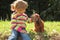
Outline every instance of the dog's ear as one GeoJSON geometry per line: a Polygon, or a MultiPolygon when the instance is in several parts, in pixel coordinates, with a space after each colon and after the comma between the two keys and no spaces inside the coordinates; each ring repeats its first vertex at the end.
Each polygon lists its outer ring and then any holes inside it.
{"type": "Polygon", "coordinates": [[[38,25],[41,23],[41,19],[39,18],[38,19],[37,17],[36,22],[38,25]]]}
{"type": "Polygon", "coordinates": [[[39,19],[36,19],[36,23],[39,24],[39,19]]]}

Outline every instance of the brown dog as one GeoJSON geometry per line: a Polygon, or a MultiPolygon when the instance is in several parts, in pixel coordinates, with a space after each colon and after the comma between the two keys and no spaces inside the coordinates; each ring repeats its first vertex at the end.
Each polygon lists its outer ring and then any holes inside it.
{"type": "Polygon", "coordinates": [[[32,20],[34,23],[35,27],[35,31],[38,32],[44,32],[44,23],[40,17],[40,15],[36,13],[31,16],[32,20]]]}

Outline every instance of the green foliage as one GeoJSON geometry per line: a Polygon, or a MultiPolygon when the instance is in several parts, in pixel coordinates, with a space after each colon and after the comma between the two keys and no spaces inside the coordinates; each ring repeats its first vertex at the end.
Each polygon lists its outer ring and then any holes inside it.
{"type": "MultiPolygon", "coordinates": [[[[28,15],[28,16],[32,16],[31,15],[33,12],[34,9],[37,13],[39,13],[42,19],[44,20],[48,20],[53,21],[53,20],[58,21],[60,21],[60,10],[59,12],[60,8],[60,0],[24,0],[28,2],[29,6],[26,12],[28,15]]],[[[0,3],[0,21],[2,19],[3,20],[8,19],[6,18],[10,19],[11,13],[12,13],[10,9],[10,4],[14,1],[16,0],[1,0],[0,3]]]]}

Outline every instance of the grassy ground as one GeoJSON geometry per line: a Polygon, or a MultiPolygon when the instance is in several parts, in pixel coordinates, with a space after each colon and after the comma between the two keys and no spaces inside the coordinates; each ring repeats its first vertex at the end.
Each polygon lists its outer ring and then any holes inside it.
{"type": "MultiPolygon", "coordinates": [[[[47,32],[52,32],[50,31],[55,30],[59,32],[60,32],[60,22],[54,22],[56,21],[50,22],[52,21],[47,21],[44,23],[44,27],[47,32]]],[[[11,27],[10,21],[0,21],[0,32],[9,31],[10,31],[10,27],[11,27]]],[[[30,28],[34,28],[34,24],[33,23],[29,23],[29,25],[27,22],[27,31],[30,31],[30,28]]]]}
{"type": "Polygon", "coordinates": [[[60,22],[54,22],[56,21],[51,22],[50,20],[50,22],[49,21],[45,22],[44,26],[45,24],[45,29],[48,33],[52,33],[50,32],[55,31],[60,32],[60,22]]]}
{"type": "MultiPolygon", "coordinates": [[[[45,29],[48,35],[50,35],[53,31],[56,32],[60,33],[60,22],[51,21],[53,22],[49,21],[45,21],[44,25],[44,29],[45,29]]],[[[0,33],[1,31],[4,35],[4,32],[9,31],[7,32],[11,32],[10,28],[11,26],[10,21],[0,21],[0,33]]],[[[27,25],[27,29],[26,27],[27,31],[30,31],[31,28],[34,28],[34,23],[29,23],[31,24],[26,23],[27,25]]]]}

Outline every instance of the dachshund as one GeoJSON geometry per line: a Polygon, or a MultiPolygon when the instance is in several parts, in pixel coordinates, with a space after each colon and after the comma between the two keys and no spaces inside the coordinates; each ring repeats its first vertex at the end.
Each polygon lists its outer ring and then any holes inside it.
{"type": "Polygon", "coordinates": [[[34,23],[35,27],[34,31],[37,32],[44,32],[44,21],[41,19],[39,14],[35,13],[33,14],[32,14],[31,18],[34,23]]]}

